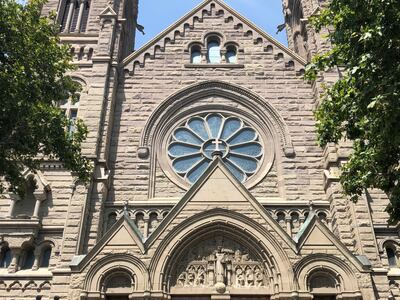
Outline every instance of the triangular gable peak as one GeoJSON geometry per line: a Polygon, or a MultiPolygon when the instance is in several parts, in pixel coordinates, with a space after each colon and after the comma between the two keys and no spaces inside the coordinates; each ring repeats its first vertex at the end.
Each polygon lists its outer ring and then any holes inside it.
{"type": "Polygon", "coordinates": [[[73,270],[75,269],[82,270],[86,266],[100,253],[106,248],[114,249],[127,249],[138,248],[142,254],[145,252],[143,241],[143,237],[141,233],[137,227],[130,218],[128,214],[124,213],[122,217],[115,223],[92,249],[88,253],[84,258],[80,256],[73,260],[71,265],[70,265],[73,270]]]}
{"type": "Polygon", "coordinates": [[[270,228],[295,252],[296,248],[295,244],[291,238],[282,228],[270,215],[265,209],[247,190],[225,166],[221,159],[217,157],[203,174],[185,195],[164,219],[153,233],[149,237],[145,243],[145,248],[148,249],[158,239],[171,223],[175,221],[181,212],[190,204],[205,207],[209,210],[222,209],[230,210],[236,207],[251,206],[252,210],[257,212],[267,225],[270,228]]]}
{"type": "Polygon", "coordinates": [[[102,17],[116,17],[117,15],[116,13],[111,6],[107,6],[100,14],[99,16],[102,17]]]}
{"type": "Polygon", "coordinates": [[[196,22],[203,22],[203,16],[213,14],[224,18],[225,23],[230,22],[235,29],[240,29],[244,35],[251,35],[255,44],[262,44],[266,52],[276,49],[276,53],[284,53],[290,57],[290,59],[295,61],[296,70],[304,69],[306,61],[294,52],[279,42],[228,5],[219,0],[206,0],[180,19],[136,51],[124,59],[122,63],[126,71],[131,72],[136,65],[144,68],[146,59],[153,59],[157,56],[157,52],[164,52],[167,45],[175,43],[175,40],[185,35],[186,31],[193,29],[196,25],[196,22]]]}
{"type": "Polygon", "coordinates": [[[356,256],[352,254],[344,244],[321,222],[318,218],[314,212],[310,212],[309,216],[294,239],[297,244],[300,253],[304,250],[311,250],[315,253],[321,252],[322,254],[328,250],[337,250],[345,257],[360,271],[368,269],[368,265],[363,264],[356,256]]]}

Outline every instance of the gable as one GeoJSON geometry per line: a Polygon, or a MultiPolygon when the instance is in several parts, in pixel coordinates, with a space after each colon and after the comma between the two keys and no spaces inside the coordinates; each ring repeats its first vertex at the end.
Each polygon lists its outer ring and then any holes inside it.
{"type": "MultiPolygon", "coordinates": [[[[296,70],[304,68],[306,61],[291,50],[279,42],[236,11],[221,1],[217,0],[207,0],[202,3],[184,16],[142,47],[123,60],[122,65],[131,73],[136,66],[144,67],[146,62],[157,58],[161,52],[165,52],[170,45],[179,44],[188,52],[188,43],[183,40],[193,32],[193,36],[197,33],[203,34],[205,30],[209,32],[216,32],[221,31],[225,27],[235,31],[235,37],[238,37],[238,31],[243,38],[243,36],[252,41],[254,45],[259,45],[258,51],[272,53],[280,59],[284,57],[296,65],[296,70]],[[218,19],[217,23],[212,24],[211,19],[218,19]]],[[[201,36],[199,39],[191,38],[193,42],[197,42],[201,43],[201,36]]]]}
{"type": "Polygon", "coordinates": [[[125,250],[129,249],[136,252],[144,253],[144,248],[142,240],[142,236],[140,232],[130,219],[128,215],[125,212],[122,217],[112,226],[94,247],[90,250],[86,256],[82,256],[76,257],[72,260],[71,267],[73,269],[77,268],[81,270],[91,262],[95,258],[101,253],[111,250],[125,250]]]}
{"type": "Polygon", "coordinates": [[[295,238],[295,242],[297,242],[297,246],[300,254],[319,253],[332,253],[336,252],[340,253],[360,271],[366,268],[365,267],[356,256],[351,253],[347,247],[320,221],[314,212],[310,212],[310,214],[295,238]]]}
{"type": "Polygon", "coordinates": [[[295,252],[296,250],[295,243],[276,221],[271,217],[265,209],[230,172],[225,166],[221,158],[216,157],[209,167],[160,224],[145,243],[145,248],[150,248],[153,243],[157,240],[164,239],[163,234],[176,225],[181,223],[191,217],[203,215],[207,215],[212,210],[223,210],[242,215],[246,218],[250,218],[261,226],[273,232],[276,238],[285,244],[295,252]]]}
{"type": "Polygon", "coordinates": [[[238,188],[233,183],[223,172],[220,168],[217,168],[211,173],[209,178],[193,197],[190,202],[193,203],[204,203],[205,201],[210,204],[221,205],[225,204],[229,204],[241,202],[247,202],[246,198],[240,193],[238,193],[238,188]]]}

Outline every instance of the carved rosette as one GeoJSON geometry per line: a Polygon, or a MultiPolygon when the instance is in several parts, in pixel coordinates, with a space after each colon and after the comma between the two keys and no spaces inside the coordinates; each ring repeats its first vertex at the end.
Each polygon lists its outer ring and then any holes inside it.
{"type": "Polygon", "coordinates": [[[261,260],[256,258],[244,247],[238,243],[225,237],[218,237],[214,239],[203,241],[185,252],[176,269],[174,282],[173,286],[177,288],[192,288],[219,287],[223,286],[240,289],[258,287],[268,287],[268,276],[264,266],[261,260]]]}

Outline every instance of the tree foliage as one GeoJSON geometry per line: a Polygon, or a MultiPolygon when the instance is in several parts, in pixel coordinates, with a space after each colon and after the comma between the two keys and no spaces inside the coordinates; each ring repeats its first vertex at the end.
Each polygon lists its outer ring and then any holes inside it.
{"type": "Polygon", "coordinates": [[[341,78],[332,86],[326,89],[319,107],[316,113],[320,144],[325,145],[330,142],[338,143],[342,138],[354,141],[354,152],[342,169],[341,182],[345,192],[355,200],[368,188],[377,188],[383,190],[389,197],[390,203],[387,209],[391,216],[389,222],[393,223],[400,220],[400,50],[400,0],[333,0],[326,9],[310,21],[319,33],[324,27],[329,31],[328,37],[333,47],[329,52],[315,56],[307,69],[306,78],[315,79],[319,71],[324,71],[337,67],[343,71],[341,78]]]}
{"type": "Polygon", "coordinates": [[[79,86],[65,73],[72,70],[71,59],[68,46],[59,44],[58,32],[60,27],[54,21],[54,16],[42,17],[40,11],[44,0],[30,0],[27,5],[22,5],[12,0],[0,0],[0,175],[3,179],[0,188],[5,189],[4,179],[10,191],[22,195],[25,189],[25,178],[21,175],[26,168],[34,172],[39,168],[40,162],[44,159],[58,159],[69,169],[76,173],[80,179],[85,180],[89,178],[91,170],[90,162],[81,154],[81,144],[87,136],[87,129],[81,120],[74,123],[75,133],[71,134],[65,129],[72,125],[58,105],[67,99],[77,97],[79,86]]]}

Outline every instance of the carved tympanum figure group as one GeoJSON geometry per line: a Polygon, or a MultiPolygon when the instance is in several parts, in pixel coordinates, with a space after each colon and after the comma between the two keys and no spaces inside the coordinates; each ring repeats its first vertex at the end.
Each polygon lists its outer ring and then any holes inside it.
{"type": "Polygon", "coordinates": [[[177,269],[176,276],[176,287],[210,287],[221,283],[228,287],[239,288],[264,287],[268,286],[268,278],[262,263],[253,257],[248,250],[237,243],[227,238],[218,237],[211,240],[204,241],[200,243],[186,252],[177,269]]]}

